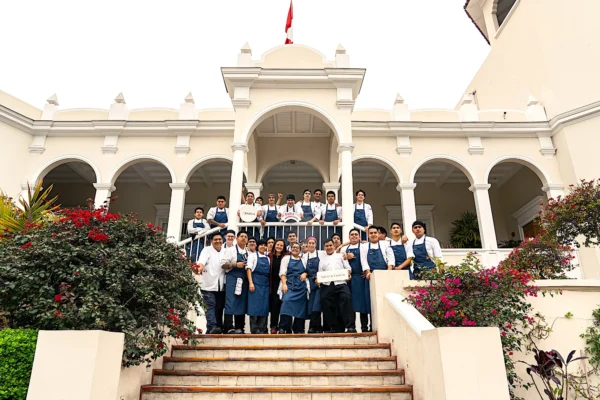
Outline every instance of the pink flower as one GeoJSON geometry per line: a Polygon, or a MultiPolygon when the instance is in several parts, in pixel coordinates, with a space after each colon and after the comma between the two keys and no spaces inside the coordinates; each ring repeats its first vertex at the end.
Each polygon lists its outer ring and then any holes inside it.
{"type": "Polygon", "coordinates": [[[492,313],[495,317],[498,313],[498,311],[494,309],[493,311],[492,309],[492,313]]]}

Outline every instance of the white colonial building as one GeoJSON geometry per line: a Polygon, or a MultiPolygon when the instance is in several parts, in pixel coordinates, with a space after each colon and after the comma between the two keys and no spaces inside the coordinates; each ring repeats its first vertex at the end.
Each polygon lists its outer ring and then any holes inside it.
{"type": "MultiPolygon", "coordinates": [[[[465,211],[476,212],[482,240],[481,257],[486,264],[493,265],[509,251],[498,244],[535,234],[534,218],[543,200],[565,194],[571,182],[600,177],[600,164],[597,160],[600,102],[600,41],[594,31],[597,2],[470,0],[464,8],[492,48],[488,58],[463,94],[457,93],[457,107],[448,110],[410,109],[410,100],[397,96],[388,109],[366,110],[354,108],[367,70],[351,64],[349,55],[341,45],[328,57],[317,50],[303,45],[278,46],[256,58],[248,44],[241,48],[236,65],[222,68],[224,88],[231,98],[231,109],[197,109],[190,93],[178,109],[129,109],[122,93],[105,109],[62,109],[54,95],[41,110],[0,91],[0,136],[4,147],[0,163],[0,189],[15,196],[25,191],[27,183],[43,180],[45,186],[52,184],[63,206],[84,205],[88,197],[98,205],[114,194],[119,198],[110,205],[114,211],[138,213],[143,219],[161,226],[174,238],[185,237],[184,222],[191,217],[195,206],[213,207],[218,194],[228,198],[230,227],[237,228],[242,185],[259,196],[270,192],[293,193],[300,199],[304,188],[336,191],[342,207],[345,233],[352,227],[354,191],[364,189],[374,212],[374,224],[386,226],[400,220],[408,233],[415,218],[425,220],[430,235],[439,238],[448,261],[456,261],[468,251],[452,248],[449,234],[453,223],[465,211]],[[561,24],[566,20],[578,21],[576,29],[569,29],[561,24]]],[[[597,249],[581,249],[580,254],[584,278],[600,276],[600,254],[597,249]]]]}

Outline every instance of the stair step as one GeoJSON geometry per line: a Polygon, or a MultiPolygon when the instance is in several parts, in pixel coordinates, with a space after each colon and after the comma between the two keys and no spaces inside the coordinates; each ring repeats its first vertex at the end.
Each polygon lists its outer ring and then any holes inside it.
{"type": "Polygon", "coordinates": [[[203,387],[168,386],[157,386],[151,385],[142,387],[141,400],[259,400],[412,400],[412,387],[407,385],[385,386],[337,387],[333,386],[325,387],[287,387],[283,386],[271,387],[225,387],[221,386],[203,387]]]}
{"type": "Polygon", "coordinates": [[[350,333],[328,334],[305,334],[283,335],[258,334],[218,335],[197,335],[193,337],[199,345],[218,346],[255,346],[264,345],[268,346],[287,345],[309,345],[313,346],[324,345],[354,345],[377,344],[377,336],[376,332],[368,333],[350,333]]]}
{"type": "Polygon", "coordinates": [[[172,353],[172,357],[194,357],[207,358],[212,357],[219,358],[242,357],[271,358],[275,357],[284,358],[313,357],[339,357],[343,358],[368,357],[383,357],[390,356],[391,352],[389,344],[371,344],[369,345],[320,345],[316,346],[304,345],[286,345],[238,346],[173,346],[172,353]]]}
{"type": "Polygon", "coordinates": [[[263,371],[178,371],[154,370],[153,385],[158,386],[256,386],[264,387],[275,386],[380,386],[404,385],[404,370],[350,371],[263,371]]]}
{"type": "Polygon", "coordinates": [[[247,371],[296,371],[319,370],[397,370],[396,357],[359,357],[351,358],[329,357],[267,358],[231,357],[233,358],[203,358],[163,357],[163,368],[167,370],[192,370],[247,371]]]}

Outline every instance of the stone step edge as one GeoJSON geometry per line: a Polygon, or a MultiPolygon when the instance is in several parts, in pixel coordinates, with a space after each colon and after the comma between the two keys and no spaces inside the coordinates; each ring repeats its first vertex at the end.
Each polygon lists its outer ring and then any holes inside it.
{"type": "Polygon", "coordinates": [[[391,344],[374,344],[354,345],[350,344],[346,345],[310,345],[256,345],[234,346],[190,345],[176,345],[172,346],[172,350],[339,350],[358,350],[367,349],[365,350],[374,349],[391,349],[391,344]]]}
{"type": "Polygon", "coordinates": [[[366,362],[371,361],[383,362],[390,361],[396,362],[396,356],[386,357],[354,357],[350,358],[334,357],[300,357],[296,358],[264,357],[265,358],[257,357],[179,357],[168,357],[164,356],[163,362],[188,362],[233,361],[238,362],[253,361],[282,362],[291,361],[295,362],[299,361],[316,362],[337,362],[358,361],[362,361],[366,362]]]}
{"type": "Polygon", "coordinates": [[[366,332],[362,333],[332,333],[310,334],[238,334],[210,334],[192,335],[192,338],[196,339],[205,338],[290,338],[303,337],[314,338],[337,337],[366,337],[377,336],[377,332],[366,332]]]}
{"type": "Polygon", "coordinates": [[[250,386],[167,386],[145,385],[140,388],[142,393],[160,392],[165,393],[192,393],[205,392],[216,393],[220,392],[235,393],[260,393],[264,392],[271,393],[368,393],[412,393],[412,385],[378,386],[328,386],[324,387],[312,386],[268,386],[264,387],[250,386]]]}
{"type": "Polygon", "coordinates": [[[171,370],[158,369],[153,371],[153,375],[172,376],[290,376],[297,377],[330,376],[398,376],[396,375],[404,376],[404,369],[390,370],[325,370],[303,371],[223,371],[171,370]]]}

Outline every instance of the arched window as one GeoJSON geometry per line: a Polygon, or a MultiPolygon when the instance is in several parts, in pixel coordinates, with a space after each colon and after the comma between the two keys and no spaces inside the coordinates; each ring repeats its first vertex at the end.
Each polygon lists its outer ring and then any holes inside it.
{"type": "Polygon", "coordinates": [[[502,26],[503,23],[512,8],[516,2],[516,0],[497,0],[496,17],[497,17],[498,27],[502,26]]]}

